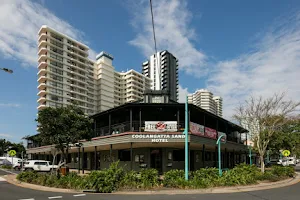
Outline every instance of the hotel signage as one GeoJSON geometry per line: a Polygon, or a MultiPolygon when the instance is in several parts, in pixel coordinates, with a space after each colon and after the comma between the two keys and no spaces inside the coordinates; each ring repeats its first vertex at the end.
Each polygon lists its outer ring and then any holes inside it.
{"type": "Polygon", "coordinates": [[[190,122],[190,132],[194,134],[201,135],[199,136],[204,136],[205,134],[205,127],[202,125],[200,125],[196,123],[190,122]]]}
{"type": "Polygon", "coordinates": [[[217,131],[214,129],[210,129],[212,128],[205,127],[205,136],[213,139],[217,139],[217,131]]]}
{"type": "Polygon", "coordinates": [[[184,134],[135,134],[131,136],[133,137],[131,138],[136,139],[140,139],[151,140],[148,142],[173,142],[170,140],[182,139],[186,138],[184,134]]]}
{"type": "Polygon", "coordinates": [[[145,127],[144,131],[147,132],[177,132],[177,121],[145,121],[145,127]]]}

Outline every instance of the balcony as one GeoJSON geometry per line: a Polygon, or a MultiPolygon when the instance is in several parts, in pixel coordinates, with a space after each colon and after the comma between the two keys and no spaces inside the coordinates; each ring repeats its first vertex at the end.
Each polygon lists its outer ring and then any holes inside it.
{"type": "Polygon", "coordinates": [[[37,88],[40,90],[42,90],[46,88],[46,83],[40,83],[37,88]]]}
{"type": "Polygon", "coordinates": [[[42,104],[38,106],[37,109],[40,110],[41,110],[47,107],[46,104],[42,104]]]}
{"type": "Polygon", "coordinates": [[[47,34],[46,33],[42,33],[42,35],[41,33],[38,39],[38,42],[42,42],[40,41],[45,40],[47,39],[47,34]]]}
{"type": "Polygon", "coordinates": [[[42,41],[39,41],[38,48],[45,46],[48,44],[48,41],[44,40],[40,40],[42,41]]]}
{"type": "Polygon", "coordinates": [[[40,104],[42,104],[46,101],[46,97],[41,97],[36,101],[40,104]]]}
{"type": "Polygon", "coordinates": [[[47,48],[45,47],[41,47],[39,50],[38,54],[39,56],[45,54],[46,54],[47,50],[47,48]]]}
{"type": "Polygon", "coordinates": [[[38,68],[39,70],[44,69],[47,67],[47,62],[42,61],[42,62],[39,63],[38,68]]]}
{"type": "Polygon", "coordinates": [[[42,75],[38,80],[39,83],[42,83],[46,81],[47,79],[48,78],[44,75],[42,75]]]}
{"type": "Polygon", "coordinates": [[[41,76],[45,76],[47,72],[47,69],[43,69],[39,70],[40,71],[36,74],[40,77],[41,76]]]}
{"type": "Polygon", "coordinates": [[[37,95],[41,97],[45,96],[46,94],[46,90],[40,90],[37,95]]]}
{"type": "Polygon", "coordinates": [[[40,55],[38,59],[38,61],[39,63],[45,61],[47,59],[47,55],[43,54],[44,55],[40,55]]]}

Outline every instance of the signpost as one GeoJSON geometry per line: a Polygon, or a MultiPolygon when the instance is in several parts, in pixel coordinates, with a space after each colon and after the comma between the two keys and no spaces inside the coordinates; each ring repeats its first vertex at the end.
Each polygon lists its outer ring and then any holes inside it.
{"type": "Polygon", "coordinates": [[[218,146],[218,162],[219,172],[219,176],[222,176],[221,161],[221,143],[225,143],[227,141],[223,140],[222,142],[222,138],[226,138],[226,134],[224,133],[219,133],[219,137],[216,143],[218,146]]]}
{"type": "Polygon", "coordinates": [[[13,162],[13,158],[16,154],[16,151],[15,150],[11,150],[10,149],[9,154],[12,158],[12,166],[14,163],[13,162]]]}
{"type": "Polygon", "coordinates": [[[185,180],[188,180],[189,176],[188,178],[188,167],[189,169],[188,164],[189,164],[188,143],[188,130],[189,132],[188,127],[188,96],[186,96],[185,109],[185,129],[183,133],[184,135],[185,133],[185,180]]]}
{"type": "Polygon", "coordinates": [[[288,157],[290,155],[290,151],[288,150],[284,150],[283,152],[282,150],[282,155],[286,157],[288,157]]]}

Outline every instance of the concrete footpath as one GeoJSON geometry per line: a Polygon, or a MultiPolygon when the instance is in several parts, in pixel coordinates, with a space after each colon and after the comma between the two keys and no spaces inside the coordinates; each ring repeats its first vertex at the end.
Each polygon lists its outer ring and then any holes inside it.
{"type": "MultiPolygon", "coordinates": [[[[289,186],[300,182],[300,174],[296,173],[296,177],[276,182],[262,182],[258,184],[245,186],[223,187],[219,187],[204,189],[165,189],[151,190],[147,190],[139,191],[141,190],[133,191],[118,191],[111,194],[134,195],[160,195],[165,194],[169,195],[184,194],[201,194],[224,193],[228,193],[247,192],[252,191],[272,189],[277,188],[289,186]]],[[[63,193],[82,193],[82,191],[78,191],[70,189],[66,189],[54,188],[37,185],[21,182],[16,179],[16,175],[10,174],[12,175],[7,175],[3,177],[8,182],[14,185],[25,188],[44,191],[58,192],[63,193]]]]}

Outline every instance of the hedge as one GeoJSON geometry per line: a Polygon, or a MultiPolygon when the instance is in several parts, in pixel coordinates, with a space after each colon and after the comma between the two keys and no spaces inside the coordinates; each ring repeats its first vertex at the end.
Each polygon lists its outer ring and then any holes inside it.
{"type": "Polygon", "coordinates": [[[223,186],[245,185],[254,184],[261,180],[277,181],[289,177],[293,177],[295,173],[293,167],[274,166],[263,174],[256,166],[243,164],[238,165],[234,168],[227,171],[220,177],[216,168],[202,168],[189,174],[189,181],[185,181],[184,170],[171,170],[165,173],[162,180],[159,179],[158,171],[155,169],[144,169],[139,172],[131,171],[126,171],[121,167],[120,167],[118,162],[116,162],[111,164],[108,169],[97,171],[93,171],[89,174],[84,176],[80,176],[73,172],[61,177],[60,174],[49,174],[33,172],[23,172],[18,175],[17,179],[23,182],[52,187],[72,189],[80,189],[95,190],[102,193],[110,193],[118,190],[131,189],[154,189],[159,187],[174,188],[203,188],[223,186]]]}

